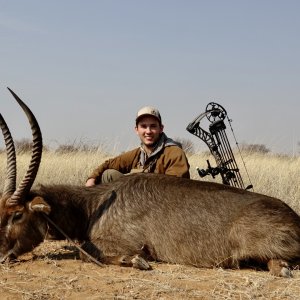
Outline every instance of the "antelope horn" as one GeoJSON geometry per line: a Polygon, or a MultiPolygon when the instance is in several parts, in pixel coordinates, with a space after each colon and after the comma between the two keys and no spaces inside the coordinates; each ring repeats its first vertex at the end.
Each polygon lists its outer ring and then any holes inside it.
{"type": "Polygon", "coordinates": [[[8,127],[2,115],[0,113],[0,125],[3,135],[5,142],[7,157],[7,172],[5,182],[4,184],[3,195],[12,195],[16,188],[16,156],[14,142],[8,127]]]}
{"type": "Polygon", "coordinates": [[[20,203],[22,198],[29,192],[33,184],[37,174],[41,160],[42,154],[43,143],[42,142],[42,135],[37,121],[35,117],[31,111],[27,106],[12,90],[8,88],[8,89],[21,107],[25,113],[27,117],[31,127],[33,139],[31,160],[27,171],[22,181],[14,192],[12,196],[7,200],[7,205],[15,205],[20,203]]]}

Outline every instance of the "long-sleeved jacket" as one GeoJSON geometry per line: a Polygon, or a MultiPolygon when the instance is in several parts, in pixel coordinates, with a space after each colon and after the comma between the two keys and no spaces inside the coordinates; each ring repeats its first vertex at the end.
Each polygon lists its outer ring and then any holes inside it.
{"type": "Polygon", "coordinates": [[[189,168],[189,164],[185,154],[181,147],[175,142],[167,137],[164,133],[158,145],[152,154],[147,158],[141,146],[140,147],[124,153],[114,158],[107,160],[95,169],[89,177],[90,178],[95,178],[96,182],[97,183],[101,182],[101,177],[104,171],[108,169],[114,169],[124,174],[126,174],[138,170],[144,172],[159,173],[161,174],[172,175],[180,177],[190,178],[189,168]]]}

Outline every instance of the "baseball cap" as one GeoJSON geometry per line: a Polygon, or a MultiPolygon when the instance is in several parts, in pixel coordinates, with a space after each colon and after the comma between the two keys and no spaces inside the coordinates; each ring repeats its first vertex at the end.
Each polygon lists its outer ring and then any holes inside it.
{"type": "Polygon", "coordinates": [[[141,108],[138,112],[136,118],[136,123],[137,123],[139,119],[143,116],[152,116],[156,118],[161,124],[161,116],[158,110],[158,109],[155,108],[150,106],[148,106],[141,108]]]}

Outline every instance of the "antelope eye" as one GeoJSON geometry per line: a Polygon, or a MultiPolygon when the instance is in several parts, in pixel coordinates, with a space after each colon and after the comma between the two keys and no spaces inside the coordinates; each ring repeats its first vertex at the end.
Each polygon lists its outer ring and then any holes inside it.
{"type": "Polygon", "coordinates": [[[13,215],[13,219],[12,217],[13,222],[15,222],[21,219],[23,215],[23,212],[19,211],[16,211],[13,215]]]}

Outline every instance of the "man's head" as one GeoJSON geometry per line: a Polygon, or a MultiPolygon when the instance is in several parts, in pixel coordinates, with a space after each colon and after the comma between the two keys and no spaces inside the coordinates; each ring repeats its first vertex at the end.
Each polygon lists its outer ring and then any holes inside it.
{"type": "Polygon", "coordinates": [[[156,108],[148,106],[141,108],[138,112],[136,118],[136,125],[135,129],[137,134],[140,138],[141,141],[144,145],[145,146],[150,149],[156,144],[159,139],[161,134],[163,131],[164,126],[162,125],[161,116],[159,112],[156,108]]]}
{"type": "Polygon", "coordinates": [[[159,110],[155,108],[150,106],[146,106],[142,108],[138,111],[136,118],[136,125],[138,124],[139,120],[146,116],[151,116],[155,118],[159,121],[160,125],[162,124],[161,116],[159,110]]]}

